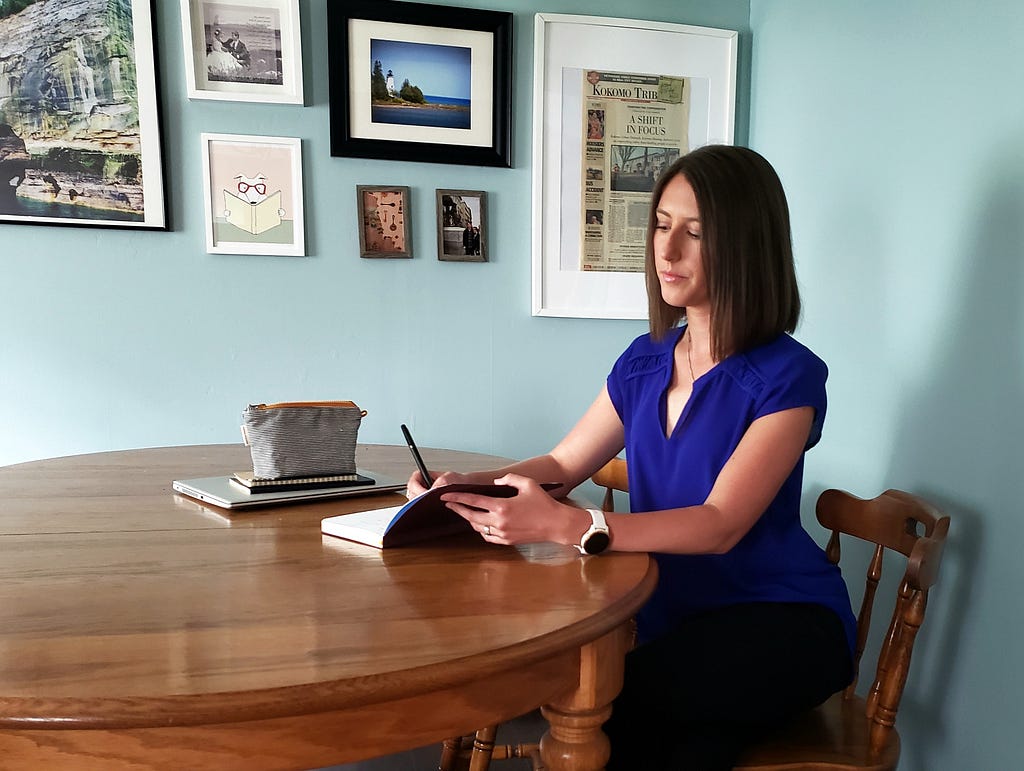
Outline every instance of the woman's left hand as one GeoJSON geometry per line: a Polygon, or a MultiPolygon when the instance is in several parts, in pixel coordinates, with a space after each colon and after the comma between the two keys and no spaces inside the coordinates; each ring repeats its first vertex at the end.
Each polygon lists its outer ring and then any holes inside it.
{"type": "Polygon", "coordinates": [[[586,529],[590,521],[589,516],[585,511],[555,500],[533,479],[516,474],[508,474],[495,480],[495,484],[509,485],[518,489],[518,494],[510,498],[500,498],[476,494],[451,492],[440,496],[448,507],[467,520],[487,542],[504,545],[550,541],[562,543],[575,543],[575,538],[586,529]]]}

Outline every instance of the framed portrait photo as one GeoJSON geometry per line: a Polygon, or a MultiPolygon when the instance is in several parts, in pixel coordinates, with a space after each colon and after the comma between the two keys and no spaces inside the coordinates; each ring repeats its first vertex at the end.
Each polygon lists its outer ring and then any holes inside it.
{"type": "Polygon", "coordinates": [[[301,140],[297,138],[216,134],[201,134],[204,176],[207,253],[300,256],[305,254],[302,180],[301,140]]]}
{"type": "Polygon", "coordinates": [[[328,3],[331,155],[398,160],[505,167],[511,166],[511,125],[512,13],[390,0],[349,0],[328,3]]]}
{"type": "Polygon", "coordinates": [[[103,0],[49,0],[45,2],[0,2],[0,222],[27,224],[89,226],[167,230],[167,222],[154,45],[154,27],[150,0],[123,0],[116,15],[103,0]]]}
{"type": "Polygon", "coordinates": [[[219,100],[303,104],[303,92],[299,0],[181,0],[182,27],[184,42],[187,90],[189,99],[215,99],[219,100]]]}
{"type": "Polygon", "coordinates": [[[403,186],[390,186],[356,185],[360,257],[372,258],[412,258],[411,216],[409,206],[411,188],[403,186]]]}
{"type": "Polygon", "coordinates": [[[486,193],[482,191],[437,189],[436,195],[438,260],[446,261],[473,262],[486,262],[488,258],[486,208],[486,193]]]}

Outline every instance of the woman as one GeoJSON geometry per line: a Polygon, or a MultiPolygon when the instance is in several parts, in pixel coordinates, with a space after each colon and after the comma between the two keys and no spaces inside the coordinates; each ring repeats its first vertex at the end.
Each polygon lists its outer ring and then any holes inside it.
{"type": "MultiPolygon", "coordinates": [[[[439,475],[435,484],[494,481],[514,485],[520,493],[512,500],[453,493],[442,497],[489,542],[500,544],[547,541],[576,545],[599,525],[599,516],[558,501],[538,488],[537,480],[565,481],[555,496],[569,491],[624,448],[628,462],[632,514],[604,513],[612,550],[653,552],[659,566],[659,586],[638,616],[638,647],[627,656],[624,686],[605,729],[612,740],[611,769],[729,769],[746,742],[765,727],[820,703],[851,681],[855,623],[843,579],[801,525],[799,515],[804,453],[820,439],[826,404],[824,362],[791,337],[800,315],[787,203],[780,181],[768,161],[746,147],[708,146],[685,155],[667,169],[654,187],[645,260],[651,332],[636,339],[616,362],[600,395],[569,434],[550,453],[489,473],[439,475]]],[[[422,479],[415,473],[408,482],[411,495],[423,491],[422,479]]]]}
{"type": "Polygon", "coordinates": [[[229,75],[242,69],[242,65],[238,61],[227,49],[225,43],[221,39],[221,29],[215,29],[207,58],[207,67],[210,75],[229,75]]]}

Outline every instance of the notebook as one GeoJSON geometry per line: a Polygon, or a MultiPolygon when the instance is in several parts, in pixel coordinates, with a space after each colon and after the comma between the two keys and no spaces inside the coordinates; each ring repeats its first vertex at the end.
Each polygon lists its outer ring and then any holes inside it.
{"type": "MultiPolygon", "coordinates": [[[[322,533],[380,548],[403,545],[442,536],[474,531],[469,522],[449,508],[441,498],[447,492],[465,492],[499,498],[510,498],[518,494],[518,489],[509,485],[456,483],[431,489],[402,505],[355,512],[323,519],[321,523],[322,533]]],[[[541,486],[548,491],[561,487],[561,483],[546,483],[541,486]]]]}
{"type": "Polygon", "coordinates": [[[238,471],[231,476],[231,481],[242,486],[253,494],[262,494],[269,491],[275,491],[348,486],[363,486],[375,484],[375,479],[357,473],[310,477],[270,479],[256,477],[253,471],[238,471]]]}
{"type": "Polygon", "coordinates": [[[236,482],[232,481],[231,475],[180,480],[174,480],[171,485],[176,492],[227,509],[238,509],[277,504],[290,503],[400,491],[406,488],[406,480],[398,480],[370,470],[357,469],[357,473],[375,480],[372,484],[296,489],[252,493],[236,482]]]}

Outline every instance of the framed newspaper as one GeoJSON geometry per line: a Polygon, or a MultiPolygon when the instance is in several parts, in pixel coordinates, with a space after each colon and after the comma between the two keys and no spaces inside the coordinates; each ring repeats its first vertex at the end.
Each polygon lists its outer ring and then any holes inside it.
{"type": "Polygon", "coordinates": [[[653,185],[661,170],[690,149],[713,143],[732,144],[734,134],[738,32],[668,23],[576,15],[536,14],[535,21],[533,160],[532,315],[587,318],[644,319],[647,315],[644,267],[646,228],[653,185]]]}
{"type": "Polygon", "coordinates": [[[302,182],[301,140],[297,138],[203,133],[201,137],[204,174],[206,244],[208,253],[224,254],[305,256],[302,182]]]}

